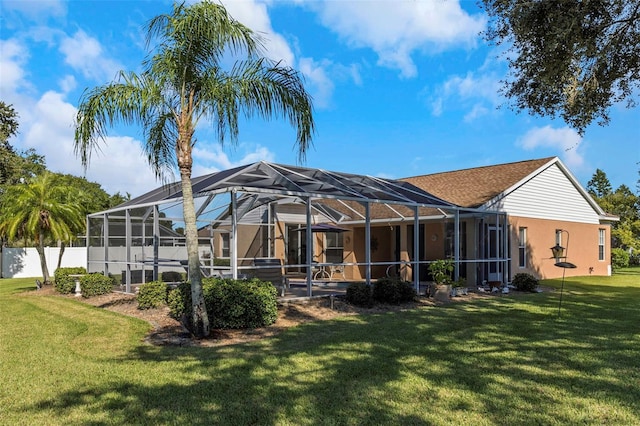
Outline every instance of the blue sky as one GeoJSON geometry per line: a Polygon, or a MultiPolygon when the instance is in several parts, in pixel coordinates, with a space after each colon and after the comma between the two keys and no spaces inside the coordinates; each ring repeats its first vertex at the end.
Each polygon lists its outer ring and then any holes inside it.
{"type": "MultiPolygon", "coordinates": [[[[487,45],[478,34],[486,27],[486,17],[473,1],[410,0],[390,1],[289,1],[223,0],[231,15],[264,36],[268,56],[297,68],[304,76],[307,88],[314,99],[317,133],[304,165],[331,170],[394,178],[558,155],[584,186],[598,167],[606,172],[614,188],[624,183],[635,191],[640,159],[640,110],[614,105],[609,127],[589,126],[583,138],[561,121],[511,112],[498,90],[507,68],[495,47],[487,45]]],[[[10,141],[18,149],[34,148],[45,157],[50,170],[81,175],[85,172],[73,152],[73,121],[82,91],[112,81],[118,70],[138,70],[145,55],[143,25],[153,16],[171,11],[171,1],[118,1],[2,0],[0,31],[0,100],[13,104],[20,116],[20,135],[10,141]]],[[[296,165],[295,131],[284,121],[252,120],[241,124],[238,145],[221,147],[204,125],[198,129],[193,176],[261,160],[296,165]]],[[[158,186],[140,150],[141,131],[135,128],[120,127],[110,130],[106,146],[93,156],[86,177],[101,184],[109,193],[128,192],[135,196],[158,186]]]]}

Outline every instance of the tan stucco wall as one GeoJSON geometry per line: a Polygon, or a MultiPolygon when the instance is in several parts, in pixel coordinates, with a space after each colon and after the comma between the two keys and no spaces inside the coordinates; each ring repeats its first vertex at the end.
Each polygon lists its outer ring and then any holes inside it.
{"type": "Polygon", "coordinates": [[[610,258],[611,242],[610,225],[585,224],[572,222],[561,222],[548,220],[517,217],[510,217],[511,231],[511,243],[512,275],[521,272],[530,273],[539,278],[562,278],[563,269],[556,266],[550,248],[555,245],[555,229],[562,229],[568,231],[569,235],[568,240],[566,231],[562,233],[562,245],[568,249],[566,261],[576,265],[576,269],[566,269],[566,276],[605,275],[610,275],[610,258]],[[518,263],[518,233],[520,227],[527,227],[527,268],[519,268],[518,263]],[[598,261],[599,229],[605,229],[605,260],[598,261]]]}

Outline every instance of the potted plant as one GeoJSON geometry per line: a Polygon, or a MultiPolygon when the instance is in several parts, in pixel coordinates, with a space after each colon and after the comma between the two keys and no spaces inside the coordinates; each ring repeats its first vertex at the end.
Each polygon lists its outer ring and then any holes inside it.
{"type": "Polygon", "coordinates": [[[453,297],[467,295],[468,293],[468,289],[466,286],[466,279],[461,277],[457,280],[458,281],[452,282],[452,287],[451,296],[453,297]]]}
{"type": "Polygon", "coordinates": [[[441,259],[431,262],[429,265],[429,270],[434,281],[435,291],[433,295],[437,300],[448,300],[451,290],[452,279],[451,278],[451,274],[454,268],[452,260],[446,259],[441,259]]]}

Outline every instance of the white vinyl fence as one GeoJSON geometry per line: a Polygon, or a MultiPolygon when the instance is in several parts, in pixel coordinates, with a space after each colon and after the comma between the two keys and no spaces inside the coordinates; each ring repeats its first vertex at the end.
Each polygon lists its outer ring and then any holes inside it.
{"type": "MultiPolygon", "coordinates": [[[[0,259],[1,273],[0,278],[11,278],[42,277],[42,273],[39,256],[35,248],[11,248],[3,247],[0,259]]],[[[61,265],[63,267],[87,267],[87,247],[67,247],[64,252],[61,265]]],[[[53,276],[55,270],[57,266],[60,248],[56,247],[45,247],[45,255],[50,275],[53,276]]]]}

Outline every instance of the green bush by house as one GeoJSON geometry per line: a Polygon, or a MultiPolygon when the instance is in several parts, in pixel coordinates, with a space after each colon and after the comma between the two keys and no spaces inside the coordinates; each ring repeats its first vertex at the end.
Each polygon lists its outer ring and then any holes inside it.
{"type": "MultiPolygon", "coordinates": [[[[254,328],[266,326],[274,323],[277,318],[277,312],[276,289],[270,282],[266,282],[255,279],[249,280],[240,280],[213,278],[204,278],[202,284],[206,307],[211,327],[220,329],[229,328],[254,328]]],[[[191,292],[189,283],[184,283],[170,292],[168,302],[172,316],[184,322],[189,326],[191,322],[191,292]]]]}
{"type": "Polygon", "coordinates": [[[115,284],[113,277],[103,275],[102,273],[92,273],[80,277],[80,284],[83,297],[90,297],[109,293],[112,291],[115,284]]]}
{"type": "Polygon", "coordinates": [[[137,294],[136,298],[138,305],[138,309],[142,310],[156,308],[163,306],[167,303],[168,285],[162,281],[153,281],[142,285],[141,285],[137,294]]]}
{"type": "Polygon", "coordinates": [[[372,291],[372,296],[374,300],[381,303],[398,304],[409,302],[414,300],[416,296],[416,292],[411,283],[402,280],[397,278],[380,278],[374,283],[372,291]]]}
{"type": "Polygon", "coordinates": [[[517,273],[514,277],[512,283],[518,291],[525,291],[532,292],[536,289],[538,285],[538,281],[533,275],[526,273],[517,273]]]}
{"type": "Polygon", "coordinates": [[[371,286],[363,282],[356,282],[349,285],[346,290],[346,298],[347,302],[357,306],[368,307],[373,307],[373,297],[372,290],[371,286]]]}
{"type": "Polygon", "coordinates": [[[76,278],[68,276],[71,275],[86,274],[87,272],[84,267],[62,267],[57,269],[54,273],[55,288],[58,293],[65,294],[69,294],[75,291],[75,284],[76,278]]]}
{"type": "Polygon", "coordinates": [[[613,248],[611,251],[611,262],[613,270],[618,270],[622,268],[627,268],[630,264],[630,257],[629,253],[625,250],[621,248],[613,248]]]}

